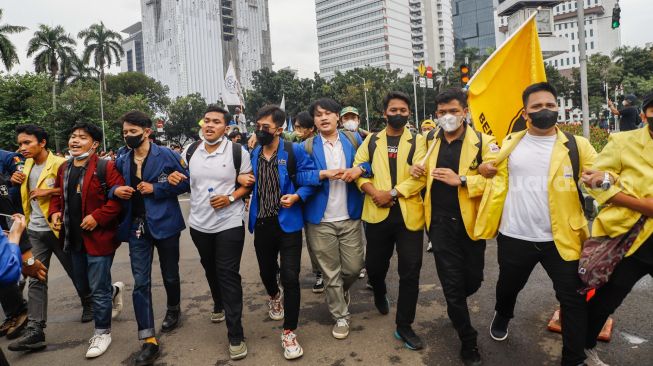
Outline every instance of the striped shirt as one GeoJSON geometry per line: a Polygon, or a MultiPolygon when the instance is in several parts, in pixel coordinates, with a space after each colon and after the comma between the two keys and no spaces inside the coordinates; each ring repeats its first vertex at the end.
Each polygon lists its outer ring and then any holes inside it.
{"type": "Polygon", "coordinates": [[[258,177],[257,175],[259,212],[257,214],[257,218],[264,218],[278,216],[280,206],[281,194],[277,157],[277,151],[274,152],[269,161],[265,157],[263,153],[263,149],[261,149],[258,159],[258,177]]]}

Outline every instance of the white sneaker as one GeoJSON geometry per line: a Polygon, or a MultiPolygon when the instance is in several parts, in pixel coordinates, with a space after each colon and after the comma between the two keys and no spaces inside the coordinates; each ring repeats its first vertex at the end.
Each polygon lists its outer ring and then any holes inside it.
{"type": "Polygon", "coordinates": [[[609,366],[609,365],[600,360],[600,359],[596,350],[596,348],[591,348],[593,349],[585,349],[585,353],[587,357],[584,363],[588,366],[609,366]]]}
{"type": "Polygon", "coordinates": [[[111,334],[102,334],[100,335],[94,335],[89,341],[90,344],[86,354],[86,358],[94,358],[99,356],[105,353],[111,343],[112,339],[111,338],[111,334]]]}
{"type": "Polygon", "coordinates": [[[283,320],[285,315],[284,313],[283,300],[283,294],[281,290],[275,298],[270,297],[268,302],[269,308],[269,316],[271,319],[276,321],[283,320]]]}
{"type": "Polygon", "coordinates": [[[123,308],[123,295],[125,284],[119,281],[113,284],[117,289],[117,292],[112,301],[112,319],[118,317],[121,312],[123,308]]]}
{"type": "Polygon", "coordinates": [[[284,356],[287,360],[296,359],[303,355],[303,350],[297,341],[296,336],[294,332],[289,330],[283,332],[281,338],[281,343],[284,350],[284,356]]]}
{"type": "Polygon", "coordinates": [[[359,274],[359,277],[360,279],[365,278],[366,274],[366,272],[367,272],[365,268],[361,269],[361,270],[359,274]]]}
{"type": "Polygon", "coordinates": [[[339,318],[341,319],[338,319],[332,330],[332,334],[334,338],[339,339],[346,339],[349,334],[349,324],[348,320],[344,318],[339,318]]]}

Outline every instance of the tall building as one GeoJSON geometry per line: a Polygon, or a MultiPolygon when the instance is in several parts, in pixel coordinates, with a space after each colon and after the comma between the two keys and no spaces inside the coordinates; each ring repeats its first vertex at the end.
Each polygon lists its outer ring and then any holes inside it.
{"type": "Polygon", "coordinates": [[[423,0],[425,14],[426,52],[426,57],[429,65],[437,69],[437,67],[448,68],[453,67],[455,55],[454,52],[454,34],[452,12],[452,0],[423,0]]]}
{"type": "Polygon", "coordinates": [[[125,53],[123,58],[121,60],[121,72],[144,72],[143,46],[142,25],[140,21],[120,31],[127,34],[127,37],[123,38],[122,46],[125,53]]]}
{"type": "Polygon", "coordinates": [[[224,79],[229,63],[233,63],[242,88],[246,89],[251,86],[252,71],[272,67],[269,27],[268,0],[179,1],[175,0],[141,0],[142,18],[142,30],[145,73],[169,87],[171,97],[183,96],[193,93],[200,93],[209,103],[220,100],[225,91],[224,79]]]}
{"type": "Polygon", "coordinates": [[[317,27],[320,71],[322,77],[329,78],[333,76],[336,70],[343,72],[348,70],[370,66],[388,69],[399,69],[406,73],[410,73],[413,67],[413,45],[412,41],[410,11],[408,1],[392,0],[315,0],[316,4],[317,27]]]}
{"type": "Polygon", "coordinates": [[[477,48],[481,54],[487,54],[488,49],[496,47],[494,16],[494,7],[493,0],[452,0],[452,8],[455,49],[458,50],[465,48],[477,48]]]}

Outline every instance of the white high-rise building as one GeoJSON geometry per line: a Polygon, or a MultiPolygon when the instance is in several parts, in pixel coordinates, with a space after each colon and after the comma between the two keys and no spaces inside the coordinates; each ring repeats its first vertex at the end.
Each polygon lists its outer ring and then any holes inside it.
{"type": "Polygon", "coordinates": [[[455,57],[454,48],[454,32],[453,27],[452,4],[451,0],[423,0],[425,14],[424,18],[426,41],[426,56],[427,64],[435,68],[448,68],[453,67],[455,57]]]}
{"type": "Polygon", "coordinates": [[[333,76],[336,70],[343,72],[349,70],[368,66],[384,68],[391,70],[399,69],[406,73],[410,73],[413,67],[413,48],[411,32],[410,13],[409,5],[407,0],[315,0],[316,4],[317,26],[320,72],[322,77],[329,78],[333,76]]]}
{"type": "Polygon", "coordinates": [[[169,87],[171,97],[183,96],[193,93],[200,93],[210,104],[220,100],[225,90],[224,79],[230,60],[233,64],[243,89],[251,87],[252,71],[272,67],[269,28],[268,0],[214,0],[192,1],[162,0],[141,0],[142,14],[142,30],[145,73],[169,87]]]}
{"type": "Polygon", "coordinates": [[[121,72],[138,72],[143,73],[144,71],[143,44],[142,27],[141,21],[134,24],[120,31],[129,35],[123,39],[122,46],[125,53],[123,58],[121,58],[121,72]]]}

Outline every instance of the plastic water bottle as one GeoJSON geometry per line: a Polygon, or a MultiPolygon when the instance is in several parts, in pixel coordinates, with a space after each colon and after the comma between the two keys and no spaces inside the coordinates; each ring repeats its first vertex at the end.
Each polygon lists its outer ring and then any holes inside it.
{"type": "Polygon", "coordinates": [[[209,189],[208,187],[208,191],[210,199],[213,198],[213,197],[218,195],[213,188],[214,187],[210,187],[209,189]]]}

